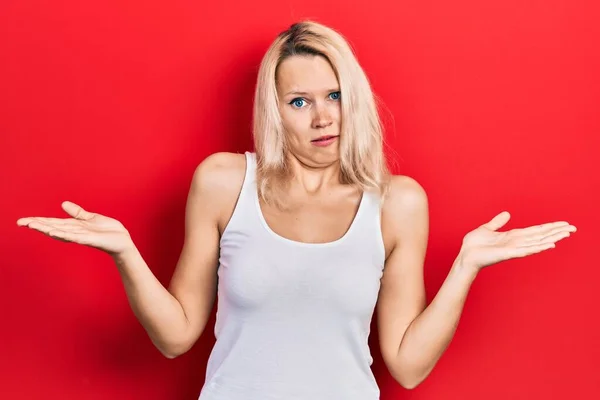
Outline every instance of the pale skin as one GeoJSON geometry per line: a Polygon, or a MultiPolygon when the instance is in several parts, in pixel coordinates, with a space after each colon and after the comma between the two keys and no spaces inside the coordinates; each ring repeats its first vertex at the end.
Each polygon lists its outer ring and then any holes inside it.
{"type": "MultiPolygon", "coordinates": [[[[423,268],[428,239],[429,221],[427,196],[422,186],[409,176],[396,175],[391,182],[391,189],[382,211],[382,229],[386,259],[377,306],[380,350],[387,368],[398,383],[409,390],[416,387],[427,377],[451,341],[459,321],[467,294],[475,278],[483,268],[509,259],[529,256],[555,247],[556,243],[577,230],[566,221],[551,222],[529,227],[500,232],[511,216],[506,211],[468,233],[444,283],[430,305],[426,304],[423,268]]],[[[106,252],[115,262],[122,278],[131,308],[155,345],[166,357],[173,358],[189,350],[205,329],[216,298],[219,239],[232,214],[244,178],[245,158],[243,154],[215,153],[203,161],[194,172],[186,205],[184,245],[169,286],[165,288],[152,273],[134,244],[126,228],[117,220],[87,210],[69,201],[61,205],[70,218],[25,217],[18,220],[17,224],[39,231],[57,240],[82,244],[106,252]]],[[[344,235],[355,215],[361,194],[358,190],[339,182],[339,147],[337,142],[327,147],[316,147],[310,142],[321,135],[340,135],[341,111],[338,81],[332,68],[324,58],[312,56],[293,56],[282,63],[278,71],[278,91],[281,115],[291,145],[287,158],[295,174],[285,199],[291,208],[283,212],[261,203],[263,213],[272,230],[282,236],[301,242],[330,242],[344,235]]]]}

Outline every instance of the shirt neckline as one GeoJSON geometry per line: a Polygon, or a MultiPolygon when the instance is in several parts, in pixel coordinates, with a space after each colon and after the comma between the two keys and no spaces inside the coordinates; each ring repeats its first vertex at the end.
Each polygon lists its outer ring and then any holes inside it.
{"type": "Polygon", "coordinates": [[[340,244],[354,231],[359,219],[362,214],[367,195],[366,191],[362,193],[358,209],[355,214],[349,228],[346,231],[341,237],[335,240],[327,242],[317,243],[303,242],[287,238],[277,233],[270,227],[265,218],[261,208],[256,184],[256,180],[254,180],[253,190],[255,207],[262,225],[269,234],[278,240],[290,244],[302,247],[328,247],[340,244]]]}

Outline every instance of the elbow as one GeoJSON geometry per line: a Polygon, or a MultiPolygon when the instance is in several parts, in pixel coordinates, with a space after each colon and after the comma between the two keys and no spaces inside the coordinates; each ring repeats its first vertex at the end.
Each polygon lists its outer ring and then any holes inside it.
{"type": "Polygon", "coordinates": [[[163,356],[169,359],[173,359],[180,356],[184,354],[191,348],[190,344],[184,341],[168,343],[155,343],[155,346],[160,352],[163,356]]]}
{"type": "Polygon", "coordinates": [[[422,381],[423,380],[415,379],[410,377],[404,376],[394,375],[394,378],[398,384],[404,388],[404,389],[411,390],[415,389],[422,381]]]}
{"type": "Polygon", "coordinates": [[[416,388],[422,381],[415,380],[413,381],[408,381],[410,380],[406,381],[399,382],[402,387],[408,390],[412,390],[416,388]]]}
{"type": "Polygon", "coordinates": [[[177,352],[160,349],[159,350],[162,355],[168,359],[173,359],[185,353],[181,352],[177,352]]]}
{"type": "Polygon", "coordinates": [[[412,390],[419,386],[425,379],[428,373],[418,373],[416,370],[404,369],[402,370],[396,370],[392,375],[395,380],[399,384],[404,388],[408,390],[412,390]]]}

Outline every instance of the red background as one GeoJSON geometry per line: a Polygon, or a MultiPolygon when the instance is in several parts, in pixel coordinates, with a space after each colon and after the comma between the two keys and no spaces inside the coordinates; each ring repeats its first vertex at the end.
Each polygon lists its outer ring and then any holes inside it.
{"type": "Polygon", "coordinates": [[[349,39],[384,106],[382,113],[395,172],[412,176],[426,188],[430,199],[431,227],[425,275],[429,300],[435,295],[448,271],[466,233],[506,209],[513,215],[506,229],[565,219],[580,230],[548,252],[495,265],[483,271],[473,285],[454,341],[426,381],[413,391],[404,390],[388,375],[379,353],[375,316],[370,342],[383,399],[600,399],[598,296],[598,238],[600,97],[599,6],[591,0],[385,1],[352,4],[344,0],[266,1],[105,1],[101,2],[4,0],[0,6],[0,179],[3,197],[0,212],[2,306],[0,396],[4,399],[196,399],[202,386],[207,358],[213,342],[214,316],[194,349],[171,361],[159,355],[129,308],[119,277],[109,257],[94,249],[58,241],[16,225],[17,218],[27,216],[68,217],[60,208],[62,200],[71,200],[90,210],[117,218],[125,224],[152,270],[167,285],[182,247],[185,201],[194,167],[211,152],[252,150],[250,131],[253,90],[259,61],[276,34],[301,18],[312,18],[338,29],[349,39]]]}

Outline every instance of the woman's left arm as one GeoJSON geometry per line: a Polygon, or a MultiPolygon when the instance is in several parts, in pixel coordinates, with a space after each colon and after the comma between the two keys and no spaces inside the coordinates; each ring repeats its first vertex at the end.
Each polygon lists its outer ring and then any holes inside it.
{"type": "Polygon", "coordinates": [[[482,268],[513,258],[523,257],[555,247],[555,242],[569,236],[577,228],[564,221],[550,223],[504,232],[496,232],[511,219],[507,212],[500,213],[489,222],[480,226],[465,236],[460,251],[439,291],[430,304],[426,306],[423,278],[423,267],[429,226],[427,196],[422,187],[410,177],[394,177],[389,197],[385,203],[382,222],[384,231],[392,237],[392,249],[386,261],[377,307],[378,325],[381,352],[385,363],[394,379],[408,390],[416,387],[427,377],[453,338],[471,285],[482,268]]]}

